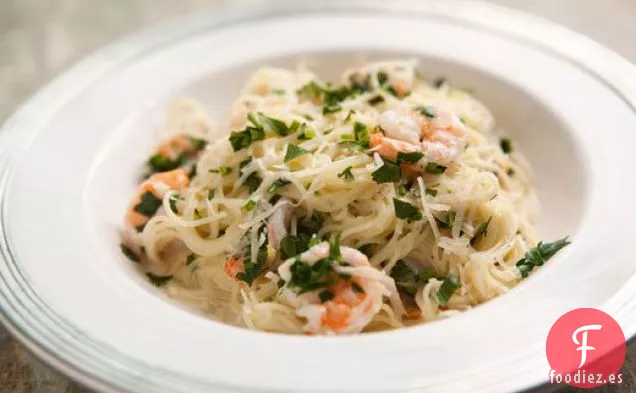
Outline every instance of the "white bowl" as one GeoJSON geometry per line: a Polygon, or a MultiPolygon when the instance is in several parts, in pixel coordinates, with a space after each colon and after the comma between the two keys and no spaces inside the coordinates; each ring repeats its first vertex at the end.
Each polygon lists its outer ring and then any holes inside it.
{"type": "Polygon", "coordinates": [[[99,391],[156,392],[299,391],[323,392],[508,391],[530,388],[546,382],[549,368],[543,349],[548,330],[561,314],[578,307],[599,307],[617,318],[629,338],[636,332],[634,282],[627,282],[636,270],[631,246],[632,224],[636,219],[636,179],[630,167],[636,140],[636,70],[619,56],[582,37],[550,23],[483,2],[435,1],[354,2],[233,11],[195,16],[126,39],[91,56],[39,92],[5,124],[0,135],[2,212],[2,263],[0,267],[1,321],[36,355],[73,378],[99,391]],[[328,77],[353,62],[360,53],[370,58],[418,57],[425,77],[444,75],[454,84],[476,88],[476,96],[492,109],[500,124],[516,139],[536,170],[536,184],[543,207],[538,229],[547,241],[570,233],[574,243],[510,293],[462,315],[447,320],[400,330],[349,337],[299,337],[255,332],[215,323],[179,306],[151,287],[118,250],[118,228],[135,183],[134,175],[157,139],[157,127],[169,98],[189,94],[205,103],[217,119],[224,119],[229,106],[249,72],[263,65],[293,65],[300,60],[314,60],[319,72],[328,77]]]}

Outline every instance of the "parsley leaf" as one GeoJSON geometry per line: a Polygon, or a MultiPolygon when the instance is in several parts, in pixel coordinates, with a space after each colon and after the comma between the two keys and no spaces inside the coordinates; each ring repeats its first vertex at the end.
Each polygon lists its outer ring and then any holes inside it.
{"type": "Polygon", "coordinates": [[[435,107],[431,106],[419,106],[414,109],[417,111],[421,114],[429,118],[435,118],[437,115],[437,110],[435,107]]]}
{"type": "Polygon", "coordinates": [[[246,166],[252,162],[253,159],[250,155],[250,157],[244,160],[239,163],[239,169],[242,173],[242,169],[246,166]]]}
{"type": "Polygon", "coordinates": [[[419,288],[423,286],[432,278],[436,277],[435,273],[429,269],[422,269],[421,271],[417,272],[409,267],[403,260],[398,260],[390,272],[390,276],[394,279],[397,286],[409,295],[414,296],[419,288]]]}
{"type": "Polygon", "coordinates": [[[121,242],[120,247],[122,252],[127,258],[133,262],[140,262],[140,260],[138,256],[127,246],[121,242]]]}
{"type": "Polygon", "coordinates": [[[397,157],[397,162],[398,164],[407,163],[416,163],[422,158],[424,154],[422,152],[414,151],[412,152],[398,152],[397,157]]]}
{"type": "Polygon", "coordinates": [[[461,284],[456,276],[451,275],[445,278],[442,284],[438,290],[435,294],[435,298],[438,304],[442,306],[446,306],[454,292],[460,288],[461,284]]]}
{"type": "Polygon", "coordinates": [[[178,198],[174,195],[173,195],[169,198],[169,202],[170,210],[176,214],[180,213],[179,212],[177,207],[176,204],[178,200],[178,198]]]}
{"type": "Polygon", "coordinates": [[[488,235],[488,227],[492,219],[492,215],[488,220],[481,224],[480,224],[471,240],[470,241],[470,245],[474,247],[480,239],[488,235]]]}
{"type": "Polygon", "coordinates": [[[208,171],[212,173],[217,173],[221,175],[221,176],[225,176],[231,173],[232,172],[232,168],[227,166],[222,166],[218,168],[220,169],[209,169],[208,171]]]}
{"type": "Polygon", "coordinates": [[[321,303],[324,303],[332,299],[333,299],[334,295],[331,291],[327,290],[324,290],[318,294],[321,303]]]}
{"type": "Polygon", "coordinates": [[[352,109],[350,109],[347,115],[344,120],[345,124],[346,123],[351,119],[352,115],[356,113],[356,111],[352,109]]]}
{"type": "Polygon", "coordinates": [[[311,265],[304,262],[297,257],[296,261],[290,266],[291,277],[289,285],[300,289],[299,293],[302,293],[323,288],[327,288],[334,284],[337,281],[338,275],[333,268],[331,259],[322,259],[311,265]]]}
{"type": "Polygon", "coordinates": [[[255,126],[260,127],[266,132],[272,131],[276,133],[281,136],[285,136],[289,135],[289,129],[286,124],[282,121],[278,119],[272,118],[267,116],[261,112],[257,112],[258,120],[255,119],[253,115],[251,118],[248,114],[248,118],[255,126]]]}
{"type": "Polygon", "coordinates": [[[283,238],[280,243],[281,257],[283,259],[287,259],[294,256],[298,254],[296,245],[297,239],[294,235],[289,234],[283,238]]]}
{"type": "Polygon", "coordinates": [[[510,139],[506,138],[501,138],[500,141],[500,146],[502,150],[505,154],[508,154],[512,152],[513,150],[512,143],[510,139]]]}
{"type": "Polygon", "coordinates": [[[440,228],[452,228],[454,224],[456,215],[456,211],[449,211],[446,216],[445,221],[437,220],[440,228]]]}
{"type": "Polygon", "coordinates": [[[341,233],[340,232],[336,232],[331,235],[329,241],[329,258],[332,260],[337,261],[341,260],[340,243],[340,237],[341,233]]]}
{"type": "Polygon", "coordinates": [[[268,187],[268,191],[269,193],[273,193],[277,191],[278,189],[283,187],[291,183],[292,182],[286,179],[280,178],[275,181],[268,187]]]}
{"type": "Polygon", "coordinates": [[[338,112],[343,109],[342,108],[341,105],[337,104],[332,104],[334,105],[327,105],[323,107],[323,114],[329,114],[333,113],[338,112]]]}
{"type": "Polygon", "coordinates": [[[260,186],[263,180],[260,176],[258,176],[256,172],[254,172],[248,176],[245,180],[243,184],[247,186],[249,190],[250,194],[256,191],[260,186]]]}
{"type": "Polygon", "coordinates": [[[146,275],[151,283],[157,287],[160,287],[164,285],[172,279],[174,277],[171,275],[165,276],[161,276],[153,274],[152,272],[147,272],[146,275]]]}
{"type": "Polygon", "coordinates": [[[340,177],[344,177],[344,180],[347,182],[352,182],[356,179],[351,171],[352,167],[350,166],[349,166],[340,173],[338,175],[339,179],[340,177]]]}
{"type": "Polygon", "coordinates": [[[244,271],[237,273],[236,278],[247,283],[250,286],[256,278],[260,275],[267,258],[267,246],[265,245],[258,250],[255,263],[253,262],[251,257],[244,260],[244,271]]]}
{"type": "Polygon", "coordinates": [[[244,205],[244,209],[248,212],[252,210],[256,207],[256,203],[254,200],[250,200],[244,205]]]}
{"type": "Polygon", "coordinates": [[[308,140],[313,139],[316,135],[316,131],[311,128],[304,123],[300,126],[301,133],[297,136],[299,140],[308,140]]]}
{"type": "Polygon", "coordinates": [[[385,183],[389,183],[398,182],[401,177],[400,167],[397,165],[389,161],[384,161],[383,165],[372,173],[372,177],[375,182],[379,184],[385,183]]]}
{"type": "Polygon", "coordinates": [[[230,136],[229,140],[235,152],[248,147],[254,142],[265,139],[265,133],[263,128],[258,127],[254,127],[248,126],[245,130],[241,131],[233,131],[230,136]]]}
{"type": "Polygon", "coordinates": [[[438,195],[438,190],[434,188],[426,188],[425,191],[426,194],[434,197],[438,195]]]}
{"type": "Polygon", "coordinates": [[[359,122],[355,122],[354,127],[354,133],[355,139],[359,145],[365,148],[369,148],[370,136],[367,126],[364,124],[359,122]]]}
{"type": "Polygon", "coordinates": [[[308,151],[300,147],[293,144],[289,144],[284,158],[284,162],[288,162],[308,153],[310,153],[308,151]]]}
{"type": "Polygon", "coordinates": [[[134,211],[143,215],[149,217],[153,216],[162,204],[162,200],[155,197],[153,193],[147,190],[145,193],[141,195],[141,200],[133,209],[134,211]]]}
{"type": "Polygon", "coordinates": [[[190,272],[194,272],[198,267],[197,263],[196,262],[196,258],[195,254],[191,254],[187,257],[186,262],[186,266],[190,272]]]}
{"type": "Polygon", "coordinates": [[[208,190],[208,194],[207,196],[208,200],[212,200],[214,198],[215,194],[215,190],[211,189],[208,190]]]}
{"type": "Polygon", "coordinates": [[[437,77],[433,82],[433,86],[438,89],[440,88],[447,83],[445,78],[441,77],[437,77]]]}
{"type": "Polygon", "coordinates": [[[542,265],[560,250],[571,243],[568,237],[564,238],[551,243],[547,243],[539,242],[537,246],[527,251],[523,258],[517,262],[516,266],[517,266],[523,278],[526,278],[533,269],[542,265]]]}
{"type": "Polygon", "coordinates": [[[438,175],[444,173],[444,171],[448,168],[435,162],[430,161],[432,162],[428,162],[425,168],[425,172],[438,175]]]}
{"type": "Polygon", "coordinates": [[[408,222],[421,220],[423,216],[417,207],[407,202],[400,200],[396,198],[393,198],[394,206],[394,210],[397,218],[403,219],[407,219],[408,222]]]}
{"type": "Polygon", "coordinates": [[[378,95],[368,100],[367,103],[373,106],[377,105],[385,101],[384,97],[382,95],[378,95]]]}
{"type": "Polygon", "coordinates": [[[172,160],[160,154],[156,154],[149,159],[148,163],[154,172],[163,172],[172,170],[178,168],[183,162],[185,156],[181,155],[175,160],[172,160]]]}

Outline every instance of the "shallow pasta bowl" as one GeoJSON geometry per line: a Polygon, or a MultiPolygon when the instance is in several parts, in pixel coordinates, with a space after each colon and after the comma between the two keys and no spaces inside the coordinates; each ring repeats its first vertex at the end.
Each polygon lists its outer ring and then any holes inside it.
{"type": "Polygon", "coordinates": [[[455,1],[416,1],[370,2],[341,1],[332,5],[275,7],[199,15],[124,40],[91,56],[38,93],[9,119],[0,133],[2,213],[2,263],[0,267],[0,307],[2,321],[32,352],[66,374],[99,391],[162,392],[297,391],[327,392],[472,391],[510,391],[535,387],[547,381],[548,367],[544,349],[548,329],[561,314],[578,307],[600,307],[617,318],[629,338],[636,332],[636,307],[629,278],[636,270],[630,248],[630,223],[636,219],[636,179],[628,167],[636,137],[636,69],[617,55],[576,34],[536,18],[483,3],[455,1]],[[550,239],[570,233],[574,243],[508,294],[464,314],[446,320],[394,331],[345,337],[302,337],[253,332],[216,323],[178,306],[148,284],[119,252],[118,227],[135,184],[134,174],[157,139],[156,126],[170,98],[187,94],[199,99],[221,120],[249,72],[263,65],[292,65],[301,60],[314,61],[318,72],[327,77],[355,61],[360,53],[369,58],[418,57],[425,77],[444,75],[457,85],[471,86],[535,166],[537,189],[543,208],[539,223],[541,238],[550,239]]]}

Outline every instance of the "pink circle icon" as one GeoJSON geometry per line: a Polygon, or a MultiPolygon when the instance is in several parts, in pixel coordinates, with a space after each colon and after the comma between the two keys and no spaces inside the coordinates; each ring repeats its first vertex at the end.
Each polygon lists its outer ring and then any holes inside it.
{"type": "Polygon", "coordinates": [[[564,383],[581,388],[590,388],[600,386],[607,383],[613,384],[622,383],[622,376],[620,369],[624,362],[626,354],[626,342],[624,334],[620,326],[611,316],[604,312],[593,308],[581,308],[570,311],[559,318],[551,328],[546,341],[546,355],[551,368],[550,375],[550,383],[564,383]]]}

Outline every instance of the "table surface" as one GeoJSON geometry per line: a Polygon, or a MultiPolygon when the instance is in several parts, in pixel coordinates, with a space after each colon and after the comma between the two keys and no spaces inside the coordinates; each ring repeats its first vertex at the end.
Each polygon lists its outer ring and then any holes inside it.
{"type": "MultiPolygon", "coordinates": [[[[252,3],[259,0],[20,0],[0,0],[0,121],[4,120],[16,106],[55,75],[91,51],[127,33],[156,24],[167,19],[198,11],[214,9],[227,3],[252,3]]],[[[632,43],[636,34],[636,0],[490,0],[494,2],[528,11],[560,23],[594,38],[636,63],[636,46],[632,43]]],[[[55,373],[32,357],[0,327],[0,393],[87,393],[84,388],[55,373]]],[[[625,384],[616,386],[606,386],[591,390],[591,392],[636,392],[636,344],[631,346],[623,369],[625,384]]],[[[563,388],[560,392],[573,392],[575,388],[563,388]]]]}

